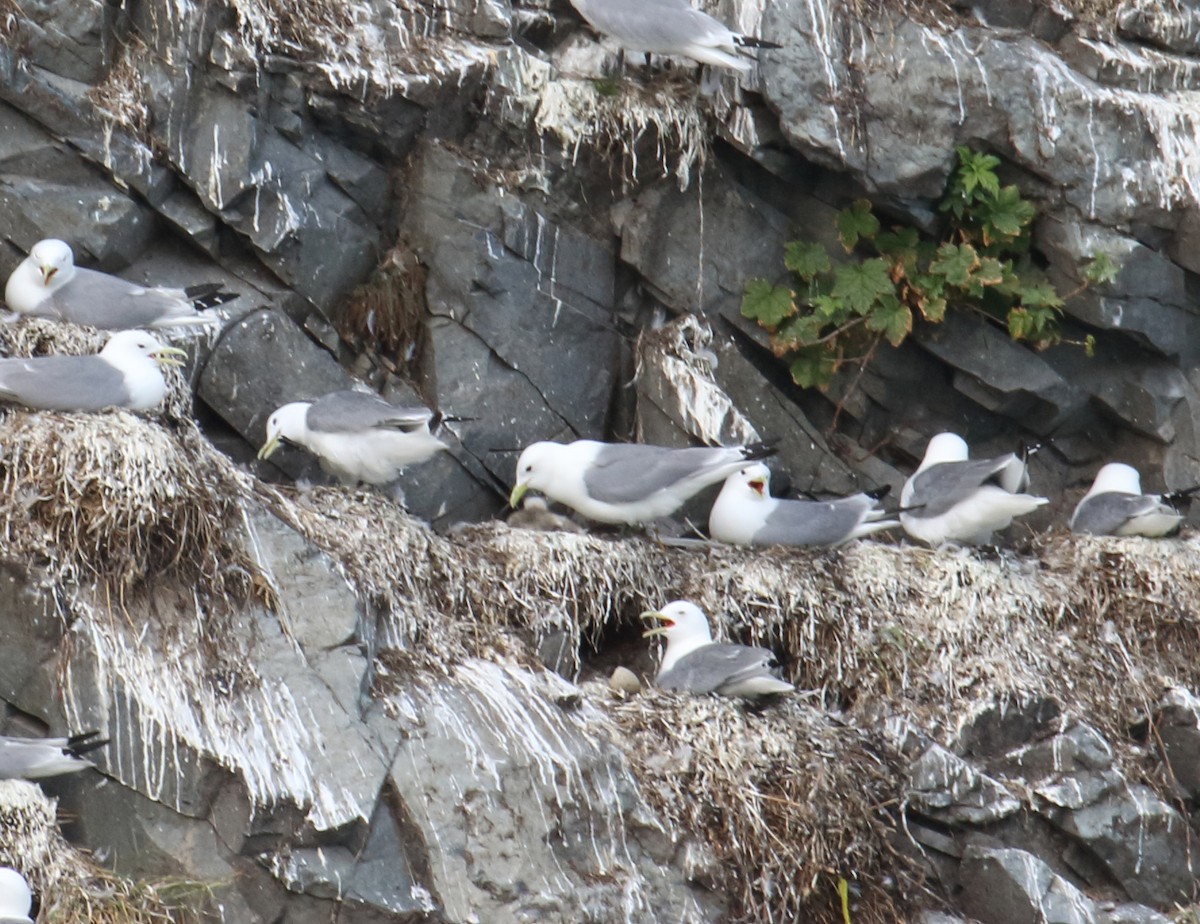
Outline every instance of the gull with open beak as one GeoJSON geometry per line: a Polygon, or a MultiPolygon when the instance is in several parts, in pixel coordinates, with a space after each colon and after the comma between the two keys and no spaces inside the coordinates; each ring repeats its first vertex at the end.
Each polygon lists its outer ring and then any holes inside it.
{"type": "Polygon", "coordinates": [[[692,602],[679,600],[668,604],[660,610],[643,613],[642,619],[656,621],[660,624],[644,631],[643,637],[663,636],[666,640],[666,649],[656,677],[656,684],[664,689],[698,693],[714,693],[733,697],[752,698],[793,691],[793,686],[779,678],[776,660],[771,650],[737,644],[713,642],[707,616],[692,602]]]}
{"type": "Polygon", "coordinates": [[[39,410],[88,411],[116,408],[143,411],[156,407],[166,397],[167,385],[160,366],[181,366],[185,351],[165,345],[147,332],[134,330],[118,332],[112,335],[98,354],[87,356],[71,356],[59,355],[0,359],[0,400],[39,410]]]}
{"type": "Polygon", "coordinates": [[[47,239],[38,242],[10,276],[5,286],[5,302],[10,310],[20,315],[37,316],[110,330],[120,330],[221,324],[222,318],[197,310],[215,307],[238,297],[235,293],[223,291],[219,284],[205,284],[184,288],[143,286],[106,273],[75,266],[73,253],[66,241],[47,239]]]}
{"type": "Polygon", "coordinates": [[[887,492],[887,487],[873,491],[827,501],[810,501],[775,498],[770,495],[770,471],[763,463],[755,463],[729,475],[710,512],[709,529],[711,537],[722,542],[744,545],[781,545],[803,547],[834,547],[858,538],[899,525],[898,521],[886,519],[886,513],[877,503],[887,492]]]}

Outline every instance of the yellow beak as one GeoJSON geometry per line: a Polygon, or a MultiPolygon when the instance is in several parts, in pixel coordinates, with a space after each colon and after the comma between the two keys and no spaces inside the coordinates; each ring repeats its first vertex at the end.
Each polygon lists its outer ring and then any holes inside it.
{"type": "Polygon", "coordinates": [[[184,350],[173,347],[164,347],[153,352],[151,356],[159,365],[166,366],[182,367],[184,364],[183,360],[176,357],[182,357],[186,358],[187,354],[184,350]]]}
{"type": "Polygon", "coordinates": [[[277,435],[270,438],[261,448],[257,454],[258,460],[265,460],[277,450],[283,441],[280,436],[277,435]]]}
{"type": "Polygon", "coordinates": [[[519,481],[513,488],[509,500],[510,507],[516,508],[528,489],[528,484],[519,481]]]}
{"type": "MultiPolygon", "coordinates": [[[[645,638],[664,634],[669,627],[660,625],[649,628],[643,632],[642,637],[645,638]]],[[[639,618],[643,619],[670,620],[658,611],[648,611],[642,613],[639,618]]]]}
{"type": "Polygon", "coordinates": [[[44,285],[48,285],[52,277],[57,273],[57,267],[42,265],[40,269],[44,285]]]}

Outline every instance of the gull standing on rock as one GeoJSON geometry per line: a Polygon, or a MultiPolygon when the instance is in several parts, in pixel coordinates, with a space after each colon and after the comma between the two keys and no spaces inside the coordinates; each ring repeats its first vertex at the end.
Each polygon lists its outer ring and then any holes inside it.
{"type": "Polygon", "coordinates": [[[5,290],[5,301],[9,310],[21,315],[37,316],[110,330],[125,330],[144,327],[155,328],[219,324],[222,320],[215,315],[199,313],[197,308],[211,308],[238,297],[235,293],[223,292],[219,284],[206,284],[183,289],[141,286],[112,275],[75,266],[71,247],[60,239],[46,239],[37,243],[9,277],[5,290]]]}
{"type": "Polygon", "coordinates": [[[81,755],[109,744],[108,739],[98,739],[99,732],[93,731],[65,738],[20,738],[0,736],[0,780],[16,779],[33,780],[82,771],[95,765],[81,755]]]}
{"type": "Polygon", "coordinates": [[[725,448],[690,448],[676,449],[640,444],[618,444],[579,439],[573,443],[536,442],[525,449],[518,460],[515,485],[510,496],[510,505],[515,508],[527,489],[535,489],[549,498],[570,507],[589,518],[602,523],[635,525],[668,516],[705,487],[719,482],[749,462],[772,455],[776,449],[763,443],[725,448]]]}
{"type": "Polygon", "coordinates": [[[910,536],[934,546],[950,543],[975,545],[988,542],[995,531],[1006,528],[1014,517],[1026,514],[1049,501],[1045,498],[1022,493],[1029,483],[1026,461],[1013,453],[985,460],[968,460],[968,446],[962,438],[952,433],[940,433],[930,440],[922,463],[905,484],[901,494],[900,524],[910,536]]]}
{"type": "Polygon", "coordinates": [[[302,447],[317,457],[323,469],[349,486],[360,482],[379,486],[395,480],[405,466],[424,461],[449,447],[431,434],[429,426],[434,414],[426,407],[396,407],[376,394],[353,390],[343,390],[327,394],[314,401],[293,402],[278,408],[267,422],[267,439],[258,454],[258,459],[267,459],[284,442],[302,447]]]}
{"type": "Polygon", "coordinates": [[[728,67],[748,74],[754,61],[736,52],[740,48],[780,48],[778,44],[734,32],[710,16],[692,7],[687,0],[571,0],[575,9],[590,26],[628,51],[688,57],[700,63],[728,67]]]}
{"type": "Polygon", "coordinates": [[[1107,463],[1098,472],[1090,489],[1075,508],[1069,524],[1072,532],[1097,535],[1161,537],[1176,531],[1185,517],[1182,512],[1200,486],[1164,495],[1142,495],[1138,470],[1124,463],[1107,463]]]}
{"type": "Polygon", "coordinates": [[[183,363],[176,357],[187,356],[182,349],[166,346],[144,331],[121,331],[112,335],[98,354],[87,356],[59,355],[0,359],[0,399],[34,409],[68,411],[96,411],[112,407],[143,411],[156,407],[166,397],[167,385],[160,366],[179,366],[183,363]]]}
{"type": "Polygon", "coordinates": [[[808,501],[773,498],[769,493],[770,473],[766,465],[757,462],[729,475],[710,513],[709,531],[712,538],[728,543],[744,545],[779,545],[809,547],[834,547],[857,538],[900,525],[898,521],[885,519],[887,513],[878,506],[878,500],[888,492],[888,488],[828,501],[808,501]]]}
{"type": "Polygon", "coordinates": [[[34,924],[29,915],[32,906],[32,893],[27,881],[21,873],[10,867],[0,867],[0,924],[34,924]]]}
{"type": "Polygon", "coordinates": [[[641,618],[656,620],[661,624],[646,630],[642,637],[663,636],[666,640],[666,649],[656,677],[656,684],[663,689],[697,693],[715,693],[726,696],[749,698],[793,691],[793,686],[779,678],[777,662],[769,649],[741,645],[713,642],[707,617],[699,607],[689,601],[674,601],[660,610],[643,613],[641,618]]]}

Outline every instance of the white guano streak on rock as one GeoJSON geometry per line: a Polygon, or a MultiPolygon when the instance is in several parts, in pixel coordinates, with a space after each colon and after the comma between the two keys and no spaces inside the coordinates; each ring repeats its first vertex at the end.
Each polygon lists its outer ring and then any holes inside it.
{"type": "Polygon", "coordinates": [[[832,37],[834,17],[830,3],[836,0],[805,0],[808,10],[814,45],[821,58],[830,95],[829,111],[839,156],[844,163],[846,159],[846,152],[840,130],[840,118],[836,103],[840,96],[840,87],[838,79],[838,69],[834,59],[834,47],[832,37]]]}
{"type": "Polygon", "coordinates": [[[687,432],[709,445],[720,445],[728,442],[745,443],[758,441],[761,437],[751,422],[741,412],[712,376],[710,362],[696,351],[711,342],[712,332],[706,324],[689,315],[673,326],[669,348],[654,352],[639,350],[638,376],[658,374],[674,399],[673,406],[662,408],[672,417],[678,420],[687,432]],[[689,334],[695,347],[686,342],[689,334]]]}
{"type": "Polygon", "coordinates": [[[91,615],[73,624],[76,643],[88,647],[95,658],[96,687],[87,691],[102,698],[100,703],[82,703],[72,675],[76,658],[66,662],[64,685],[65,714],[75,723],[84,714],[120,715],[117,726],[102,730],[114,741],[109,748],[113,775],[154,799],[182,811],[178,799],[168,801],[183,749],[202,754],[241,777],[255,806],[268,806],[287,800],[306,810],[308,818],[318,830],[328,830],[364,816],[350,793],[331,788],[308,757],[326,752],[326,745],[310,731],[316,727],[283,682],[256,677],[257,682],[235,694],[221,694],[208,680],[192,645],[175,645],[165,652],[151,652],[108,617],[91,615]],[[125,763],[126,755],[140,755],[140,766],[125,763]]]}

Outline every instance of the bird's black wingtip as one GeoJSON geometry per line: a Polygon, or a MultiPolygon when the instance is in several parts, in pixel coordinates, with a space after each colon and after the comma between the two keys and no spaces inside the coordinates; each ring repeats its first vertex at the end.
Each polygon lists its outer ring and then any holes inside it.
{"type": "Polygon", "coordinates": [[[892,486],[890,485],[884,485],[862,492],[867,496],[875,500],[880,500],[885,497],[891,492],[892,486]]]}
{"type": "Polygon", "coordinates": [[[739,35],[734,38],[735,44],[742,47],[746,47],[768,49],[778,49],[784,47],[780,44],[767,40],[752,36],[739,35]]]}
{"type": "Polygon", "coordinates": [[[1198,485],[1165,494],[1161,496],[1163,502],[1174,509],[1184,511],[1188,508],[1194,498],[1195,493],[1200,492],[1200,485],[1198,485]]]}
{"type": "Polygon", "coordinates": [[[778,453],[778,441],[765,441],[749,444],[743,447],[743,455],[746,461],[753,461],[770,457],[778,453]]]}
{"type": "Polygon", "coordinates": [[[197,310],[206,310],[234,300],[240,297],[240,293],[223,290],[222,285],[218,283],[209,283],[191,286],[184,289],[185,295],[197,310]]]}
{"type": "Polygon", "coordinates": [[[70,736],[67,740],[67,745],[63,750],[72,756],[78,757],[84,754],[98,749],[108,744],[110,739],[97,738],[101,733],[97,730],[70,736]]]}

